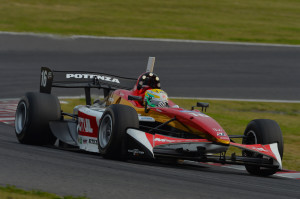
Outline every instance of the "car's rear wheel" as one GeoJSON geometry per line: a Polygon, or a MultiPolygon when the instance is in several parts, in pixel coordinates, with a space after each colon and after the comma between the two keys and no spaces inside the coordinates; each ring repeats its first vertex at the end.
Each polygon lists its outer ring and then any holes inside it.
{"type": "MultiPolygon", "coordinates": [[[[283,142],[282,133],[280,128],[278,124],[274,120],[264,119],[257,119],[252,121],[251,121],[246,128],[244,133],[245,137],[243,140],[243,144],[266,144],[277,143],[278,145],[278,150],[282,160],[283,154],[283,142]]],[[[255,175],[266,176],[271,175],[277,172],[278,169],[274,168],[268,168],[257,166],[249,165],[245,165],[247,171],[251,174],[255,175]]],[[[246,151],[243,151],[243,156],[252,157],[262,157],[262,156],[256,153],[248,151],[244,150],[246,151]]]]}
{"type": "Polygon", "coordinates": [[[134,108],[124,105],[114,104],[109,106],[103,114],[100,123],[98,137],[98,145],[99,151],[105,158],[116,159],[126,159],[127,157],[126,130],[129,128],[139,128],[139,122],[138,118],[137,113],[134,108]]]}
{"type": "Polygon", "coordinates": [[[58,120],[61,118],[61,112],[59,100],[54,96],[50,94],[40,93],[28,92],[21,99],[18,104],[16,111],[15,118],[15,132],[19,142],[23,144],[44,145],[53,145],[56,139],[51,132],[49,125],[49,121],[58,120]]]}

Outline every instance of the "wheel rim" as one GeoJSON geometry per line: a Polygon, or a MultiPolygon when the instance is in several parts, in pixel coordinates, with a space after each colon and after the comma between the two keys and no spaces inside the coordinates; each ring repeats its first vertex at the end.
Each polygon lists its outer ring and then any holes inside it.
{"type": "Polygon", "coordinates": [[[24,128],[26,121],[27,116],[26,113],[27,115],[27,110],[25,102],[20,102],[18,106],[16,111],[15,122],[15,129],[17,134],[20,134],[24,128]]]}
{"type": "Polygon", "coordinates": [[[252,129],[251,131],[248,131],[246,135],[247,136],[246,143],[247,144],[257,144],[257,138],[255,133],[252,129]]]}
{"type": "MultiPolygon", "coordinates": [[[[252,130],[251,130],[247,132],[246,135],[247,138],[246,138],[245,142],[242,143],[247,144],[257,144],[257,138],[255,132],[252,130]]],[[[242,153],[243,155],[244,156],[253,157],[257,156],[257,153],[252,152],[245,150],[244,149],[242,153]]]]}
{"type": "Polygon", "coordinates": [[[111,138],[112,130],[112,119],[110,115],[108,114],[106,115],[105,115],[101,122],[101,124],[99,130],[99,134],[98,138],[99,142],[101,148],[105,148],[108,144],[111,138]]]}

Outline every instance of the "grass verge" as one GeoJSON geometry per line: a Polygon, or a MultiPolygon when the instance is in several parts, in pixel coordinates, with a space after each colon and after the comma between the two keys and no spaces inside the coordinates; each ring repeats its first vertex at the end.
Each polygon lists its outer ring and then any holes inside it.
{"type": "MultiPolygon", "coordinates": [[[[210,106],[207,110],[207,114],[215,119],[224,129],[229,135],[243,134],[246,127],[249,122],[254,119],[271,119],[277,121],[283,133],[284,141],[284,146],[283,167],[287,169],[300,171],[300,160],[299,156],[300,146],[300,103],[277,103],[255,102],[232,101],[206,100],[204,101],[210,103],[210,106]]],[[[72,112],[73,107],[79,104],[85,104],[84,99],[63,99],[69,104],[62,104],[62,109],[66,112],[72,112]]],[[[188,109],[192,106],[196,104],[197,100],[187,99],[171,99],[181,107],[188,109]]]]}
{"type": "Polygon", "coordinates": [[[181,1],[183,0],[149,0],[145,1],[127,0],[104,0],[100,1],[88,0],[45,0],[41,1],[33,0],[0,0],[0,30],[7,31],[49,33],[68,35],[79,34],[89,35],[135,37],[187,39],[200,40],[230,41],[275,43],[294,44],[300,44],[299,31],[300,33],[300,1],[296,0],[254,0],[250,1],[242,0],[213,0],[209,1],[197,0],[181,1]]]}
{"type": "Polygon", "coordinates": [[[3,199],[87,199],[86,197],[82,197],[64,196],[63,197],[53,194],[36,190],[27,191],[17,188],[14,186],[8,186],[4,187],[0,186],[0,198],[3,199]]]}

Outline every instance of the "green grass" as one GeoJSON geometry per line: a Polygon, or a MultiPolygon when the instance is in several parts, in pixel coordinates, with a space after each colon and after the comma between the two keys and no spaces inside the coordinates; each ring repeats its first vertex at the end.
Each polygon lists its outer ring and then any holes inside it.
{"type": "Polygon", "coordinates": [[[91,0],[66,0],[62,1],[56,0],[0,0],[0,31],[7,31],[49,33],[68,35],[79,34],[89,35],[112,36],[159,38],[168,38],[202,40],[255,42],[273,43],[300,44],[300,0],[212,0],[208,1],[200,0],[191,0],[187,1],[177,0],[146,0],[142,1],[130,0],[103,0],[99,1],[91,0]]]}
{"type": "MultiPolygon", "coordinates": [[[[287,169],[300,171],[300,158],[299,154],[300,148],[300,103],[275,103],[255,102],[233,101],[205,100],[203,101],[210,103],[210,107],[208,108],[206,113],[217,121],[229,135],[243,134],[246,127],[249,122],[254,119],[271,119],[277,121],[280,126],[283,133],[284,141],[284,146],[283,167],[287,169]]],[[[187,99],[171,99],[182,108],[190,109],[192,105],[196,105],[197,100],[187,99]]],[[[72,112],[73,106],[86,103],[83,99],[77,99],[67,100],[63,100],[69,102],[69,104],[63,104],[62,109],[67,112],[72,112]]]]}
{"type": "Polygon", "coordinates": [[[0,186],[0,198],[3,199],[87,199],[86,197],[82,197],[64,196],[63,197],[53,194],[36,190],[27,191],[17,188],[14,186],[8,186],[4,187],[0,186]]]}

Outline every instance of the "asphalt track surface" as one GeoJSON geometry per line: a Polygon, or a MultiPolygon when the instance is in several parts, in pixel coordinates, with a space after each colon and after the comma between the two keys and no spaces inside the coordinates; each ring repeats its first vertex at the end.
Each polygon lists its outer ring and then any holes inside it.
{"type": "Polygon", "coordinates": [[[244,171],[230,169],[207,165],[197,166],[170,165],[135,161],[124,162],[108,160],[102,158],[97,155],[61,150],[52,148],[23,145],[18,143],[13,133],[13,128],[5,124],[0,124],[0,185],[11,184],[26,189],[37,189],[47,191],[61,195],[85,195],[91,198],[146,198],[165,198],[236,198],[300,198],[300,184],[299,180],[276,177],[269,177],[265,178],[261,177],[251,176],[244,171]]]}
{"type": "MultiPolygon", "coordinates": [[[[1,35],[0,40],[1,93],[0,98],[12,98],[21,96],[25,91],[38,89],[39,75],[39,66],[49,66],[56,69],[91,70],[99,69],[103,72],[110,72],[135,77],[144,71],[148,56],[157,56],[157,61],[155,70],[165,82],[163,83],[171,95],[177,94],[178,89],[174,85],[181,86],[181,96],[196,96],[188,91],[197,89],[203,97],[257,98],[264,99],[286,99],[299,100],[297,75],[298,69],[296,65],[299,61],[299,48],[280,47],[230,46],[211,44],[167,43],[159,42],[103,40],[85,39],[54,39],[41,37],[1,35]],[[237,93],[245,88],[255,92],[250,96],[247,92],[237,93]],[[279,83],[277,77],[283,78],[279,83]],[[241,85],[242,81],[249,83],[241,85]],[[262,83],[266,86],[258,86],[262,83]]],[[[300,185],[298,180],[276,177],[262,177],[250,176],[244,171],[207,165],[195,166],[171,165],[134,161],[124,162],[107,160],[97,155],[63,150],[54,148],[22,145],[18,143],[14,134],[14,129],[8,125],[0,123],[0,185],[10,184],[25,189],[38,189],[64,195],[85,195],[91,198],[239,198],[300,198],[300,185]]],[[[65,91],[57,94],[70,94],[65,91]]]]}
{"type": "MultiPolygon", "coordinates": [[[[98,39],[92,38],[56,38],[43,36],[17,35],[2,34],[0,36],[0,83],[1,87],[0,98],[20,97],[27,91],[34,91],[38,90],[41,66],[46,66],[58,70],[78,70],[97,71],[137,78],[146,68],[147,61],[149,56],[156,56],[156,62],[154,71],[159,75],[162,83],[162,88],[171,96],[217,98],[255,99],[290,100],[300,100],[300,83],[299,79],[300,69],[300,46],[294,47],[272,46],[259,46],[226,44],[202,43],[171,42],[133,40],[98,39]]],[[[78,95],[84,91],[62,89],[55,92],[59,95],[78,95]]]]}

